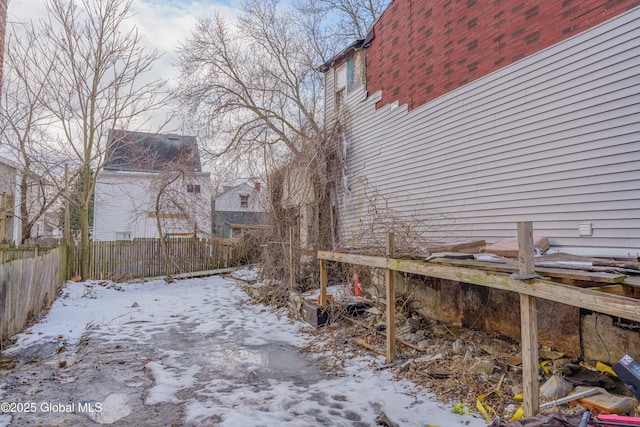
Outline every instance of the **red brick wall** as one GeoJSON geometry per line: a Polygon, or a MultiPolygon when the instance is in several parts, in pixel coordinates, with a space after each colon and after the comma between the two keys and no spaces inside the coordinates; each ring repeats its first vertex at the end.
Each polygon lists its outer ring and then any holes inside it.
{"type": "Polygon", "coordinates": [[[412,109],[478,78],[592,27],[640,4],[640,0],[449,0],[442,1],[424,0],[394,0],[376,24],[374,30],[375,36],[367,52],[367,88],[369,93],[382,90],[381,106],[397,100],[412,109]]]}

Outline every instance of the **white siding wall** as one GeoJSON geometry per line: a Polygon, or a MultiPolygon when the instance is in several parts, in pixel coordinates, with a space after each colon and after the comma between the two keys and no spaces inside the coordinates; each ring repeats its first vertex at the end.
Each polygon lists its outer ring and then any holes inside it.
{"type": "MultiPolygon", "coordinates": [[[[403,106],[374,109],[381,93],[372,94],[364,101],[363,89],[348,95],[349,119],[347,173],[351,194],[341,206],[341,234],[344,243],[367,221],[372,194],[377,194],[395,212],[430,219],[427,235],[434,241],[448,241],[463,238],[483,238],[490,242],[516,235],[516,221],[533,221],[535,234],[546,234],[557,249],[576,254],[634,256],[640,255],[640,7],[462,87],[410,112],[403,106]],[[579,222],[593,223],[593,237],[580,237],[578,231],[579,222]]],[[[327,113],[331,113],[332,95],[327,93],[327,113]]]]}
{"type": "MultiPolygon", "coordinates": [[[[149,217],[149,213],[155,211],[155,199],[157,192],[158,174],[126,172],[102,171],[98,179],[95,192],[94,225],[94,240],[116,240],[117,233],[131,232],[131,238],[158,238],[155,218],[149,217]]],[[[189,219],[163,219],[165,232],[172,233],[193,233],[195,220],[200,231],[199,237],[208,237],[211,229],[211,186],[209,173],[198,173],[177,181],[172,188],[179,194],[178,198],[188,209],[189,219]],[[200,193],[187,193],[186,184],[195,184],[200,185],[200,193]]]]}
{"type": "Polygon", "coordinates": [[[324,73],[325,97],[325,116],[330,119],[333,119],[335,112],[335,92],[334,94],[335,86],[335,70],[333,68],[324,73]]]}
{"type": "Polygon", "coordinates": [[[244,183],[226,191],[215,198],[215,210],[222,212],[266,212],[267,210],[265,200],[263,199],[262,192],[257,190],[249,184],[244,183]],[[249,195],[248,203],[248,207],[240,207],[240,195],[249,195]]]}

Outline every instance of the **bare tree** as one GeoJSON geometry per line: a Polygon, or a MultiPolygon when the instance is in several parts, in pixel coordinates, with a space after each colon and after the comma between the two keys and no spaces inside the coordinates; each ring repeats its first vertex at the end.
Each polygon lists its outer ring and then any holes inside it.
{"type": "Polygon", "coordinates": [[[222,142],[223,146],[217,148],[219,154],[232,152],[246,153],[256,150],[261,151],[266,146],[285,154],[297,154],[304,139],[317,137],[322,132],[321,107],[321,79],[314,67],[314,59],[306,47],[293,12],[280,10],[276,1],[249,0],[241,4],[242,14],[236,25],[231,25],[220,15],[198,21],[197,27],[183,44],[179,52],[181,71],[178,99],[187,117],[192,118],[191,124],[222,142]]]}
{"type": "MultiPolygon", "coordinates": [[[[368,32],[390,2],[389,0],[297,0],[295,4],[299,14],[300,21],[308,33],[313,34],[313,38],[322,41],[318,46],[326,46],[334,50],[334,54],[355,40],[364,38],[368,32]]],[[[323,48],[317,51],[326,60],[323,48]]]]}
{"type": "Polygon", "coordinates": [[[299,0],[281,6],[277,0],[242,0],[238,5],[241,12],[237,21],[227,20],[221,15],[200,19],[192,33],[182,44],[179,50],[179,63],[181,70],[176,98],[187,128],[212,142],[209,148],[224,166],[242,164],[245,175],[252,165],[280,166],[303,151],[302,146],[331,137],[324,128],[323,106],[324,88],[323,76],[316,68],[356,39],[363,37],[382,11],[387,2],[380,0],[299,0]]]}
{"type": "Polygon", "coordinates": [[[2,53],[4,49],[5,30],[6,24],[7,0],[0,0],[0,91],[1,87],[3,72],[3,64],[2,53]]]}
{"type": "MultiPolygon", "coordinates": [[[[146,183],[146,192],[152,198],[150,206],[146,206],[141,213],[148,215],[150,207],[154,219],[164,264],[167,273],[165,281],[173,282],[172,271],[177,271],[177,266],[172,264],[172,260],[169,254],[167,240],[172,231],[179,230],[183,234],[190,234],[194,239],[201,235],[211,236],[210,210],[211,204],[210,193],[207,188],[201,188],[209,183],[202,180],[203,173],[194,170],[191,151],[186,149],[179,152],[178,156],[167,162],[156,162],[158,172],[152,173],[153,177],[146,183]],[[204,199],[201,194],[207,195],[204,199]]],[[[206,181],[210,181],[206,173],[206,181]]]]}
{"type": "MultiPolygon", "coordinates": [[[[51,125],[53,116],[44,107],[40,100],[45,90],[44,81],[38,78],[37,71],[30,66],[31,60],[35,54],[34,47],[33,33],[23,33],[23,39],[16,38],[15,32],[9,36],[5,57],[5,73],[4,86],[0,103],[0,131],[12,160],[16,165],[19,180],[16,200],[19,204],[19,219],[21,223],[21,243],[30,237],[33,226],[56,202],[64,190],[64,186],[61,180],[62,165],[64,160],[48,142],[44,129],[51,125]]],[[[46,72],[51,70],[44,64],[41,69],[46,72]]]]}
{"type": "Polygon", "coordinates": [[[81,275],[86,275],[89,265],[89,209],[96,179],[106,159],[106,149],[109,131],[115,128],[129,128],[142,125],[145,121],[143,115],[159,108],[164,102],[163,92],[164,81],[142,81],[160,55],[155,51],[148,53],[140,46],[140,36],[127,20],[130,16],[130,0],[47,0],[48,18],[29,26],[34,54],[29,64],[40,81],[31,83],[45,88],[38,99],[53,116],[56,142],[65,149],[83,176],[81,204],[81,275]]]}
{"type": "Polygon", "coordinates": [[[201,19],[189,38],[183,43],[179,53],[181,71],[177,99],[181,104],[186,123],[200,132],[201,140],[207,136],[214,141],[213,152],[226,160],[243,160],[248,164],[264,166],[263,174],[276,178],[271,188],[272,214],[276,241],[290,240],[291,229],[301,228],[300,217],[314,222],[315,231],[306,226],[300,232],[308,248],[329,245],[331,230],[320,231],[319,227],[334,227],[330,185],[336,182],[339,134],[335,127],[325,125],[323,114],[324,79],[317,67],[329,60],[357,38],[362,38],[383,10],[384,2],[377,0],[301,0],[281,6],[277,0],[241,0],[238,20],[231,23],[218,14],[210,19],[201,19]],[[286,178],[292,176],[305,181],[295,184],[286,178]],[[255,157],[247,161],[249,154],[255,157]]]}
{"type": "MultiPolygon", "coordinates": [[[[210,222],[207,221],[208,229],[204,230],[200,228],[203,224],[198,224],[198,218],[202,218],[205,210],[201,204],[202,200],[193,200],[188,193],[184,192],[185,182],[198,182],[191,171],[185,169],[157,174],[156,178],[151,184],[150,192],[153,196],[153,205],[156,228],[158,234],[163,261],[166,272],[166,282],[173,282],[173,272],[179,269],[177,265],[172,265],[173,261],[169,254],[167,241],[170,230],[190,224],[192,228],[190,233],[194,239],[200,234],[211,235],[210,222]]],[[[196,185],[200,188],[200,184],[188,184],[193,189],[196,185]]],[[[208,217],[212,216],[209,209],[207,213],[208,217]]],[[[210,207],[210,200],[206,200],[210,207]]]]}

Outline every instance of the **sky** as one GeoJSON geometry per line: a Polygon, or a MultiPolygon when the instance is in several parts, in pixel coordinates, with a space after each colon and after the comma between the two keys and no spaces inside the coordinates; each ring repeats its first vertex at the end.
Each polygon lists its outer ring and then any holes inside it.
{"type": "MultiPolygon", "coordinates": [[[[17,343],[1,355],[16,360],[18,368],[0,379],[0,400],[4,402],[32,402],[38,406],[32,413],[14,414],[16,424],[92,425],[87,417],[102,423],[121,421],[121,425],[157,425],[160,420],[169,423],[163,416],[181,417],[180,425],[212,425],[233,427],[330,425],[335,426],[371,426],[382,411],[392,420],[403,426],[478,427],[487,425],[477,413],[473,416],[452,414],[453,403],[438,403],[434,396],[405,380],[394,380],[392,369],[385,369],[385,358],[374,353],[354,354],[350,346],[301,354],[299,349],[312,342],[321,342],[322,337],[314,334],[311,326],[262,305],[251,303],[236,281],[220,276],[166,282],[160,280],[138,283],[115,283],[104,281],[68,282],[46,317],[17,336],[17,343]],[[101,412],[50,414],[42,403],[100,402],[101,412]],[[45,383],[32,378],[48,379],[45,383]]],[[[0,427],[12,423],[12,414],[0,414],[0,427]]],[[[240,272],[244,278],[257,278],[255,269],[240,272]]]]}
{"type": "MultiPolygon", "coordinates": [[[[137,26],[144,46],[150,50],[155,49],[164,56],[155,64],[150,76],[150,80],[161,79],[168,80],[169,88],[174,87],[178,71],[176,65],[176,50],[181,42],[185,40],[195,27],[196,19],[200,17],[210,17],[215,13],[219,13],[231,19],[235,16],[235,10],[231,2],[226,0],[203,0],[199,1],[179,0],[132,0],[132,7],[133,15],[130,22],[137,26]]],[[[8,0],[7,16],[9,25],[14,22],[33,20],[46,16],[44,0],[8,0]]],[[[172,127],[180,126],[172,122],[172,127]]]]}

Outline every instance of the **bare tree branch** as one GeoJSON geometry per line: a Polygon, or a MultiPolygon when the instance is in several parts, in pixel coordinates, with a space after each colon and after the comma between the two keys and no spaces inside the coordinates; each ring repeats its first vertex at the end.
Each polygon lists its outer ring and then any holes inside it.
{"type": "Polygon", "coordinates": [[[89,229],[88,224],[89,206],[95,187],[96,178],[106,160],[109,130],[116,128],[129,129],[143,125],[150,119],[145,114],[156,110],[166,102],[163,81],[142,82],[143,78],[159,57],[157,51],[147,52],[140,45],[140,38],[135,27],[131,27],[127,20],[130,16],[130,0],[46,0],[47,18],[27,26],[27,38],[16,40],[17,44],[30,42],[33,54],[27,63],[31,73],[29,80],[24,82],[29,88],[43,88],[39,91],[29,89],[29,93],[37,94],[36,99],[52,118],[53,137],[63,152],[80,166],[83,179],[83,192],[81,200],[81,237],[82,259],[81,274],[84,275],[88,268],[89,229]]]}
{"type": "Polygon", "coordinates": [[[219,14],[210,19],[201,19],[190,37],[182,44],[179,54],[181,70],[180,84],[177,94],[187,116],[197,119],[198,124],[207,124],[207,133],[218,137],[224,144],[217,154],[229,153],[234,150],[259,150],[263,145],[282,146],[291,154],[296,155],[305,139],[317,137],[322,131],[320,90],[321,77],[314,67],[305,45],[305,39],[297,26],[293,12],[280,10],[276,1],[247,0],[241,4],[243,13],[235,26],[231,26],[219,14]]]}

